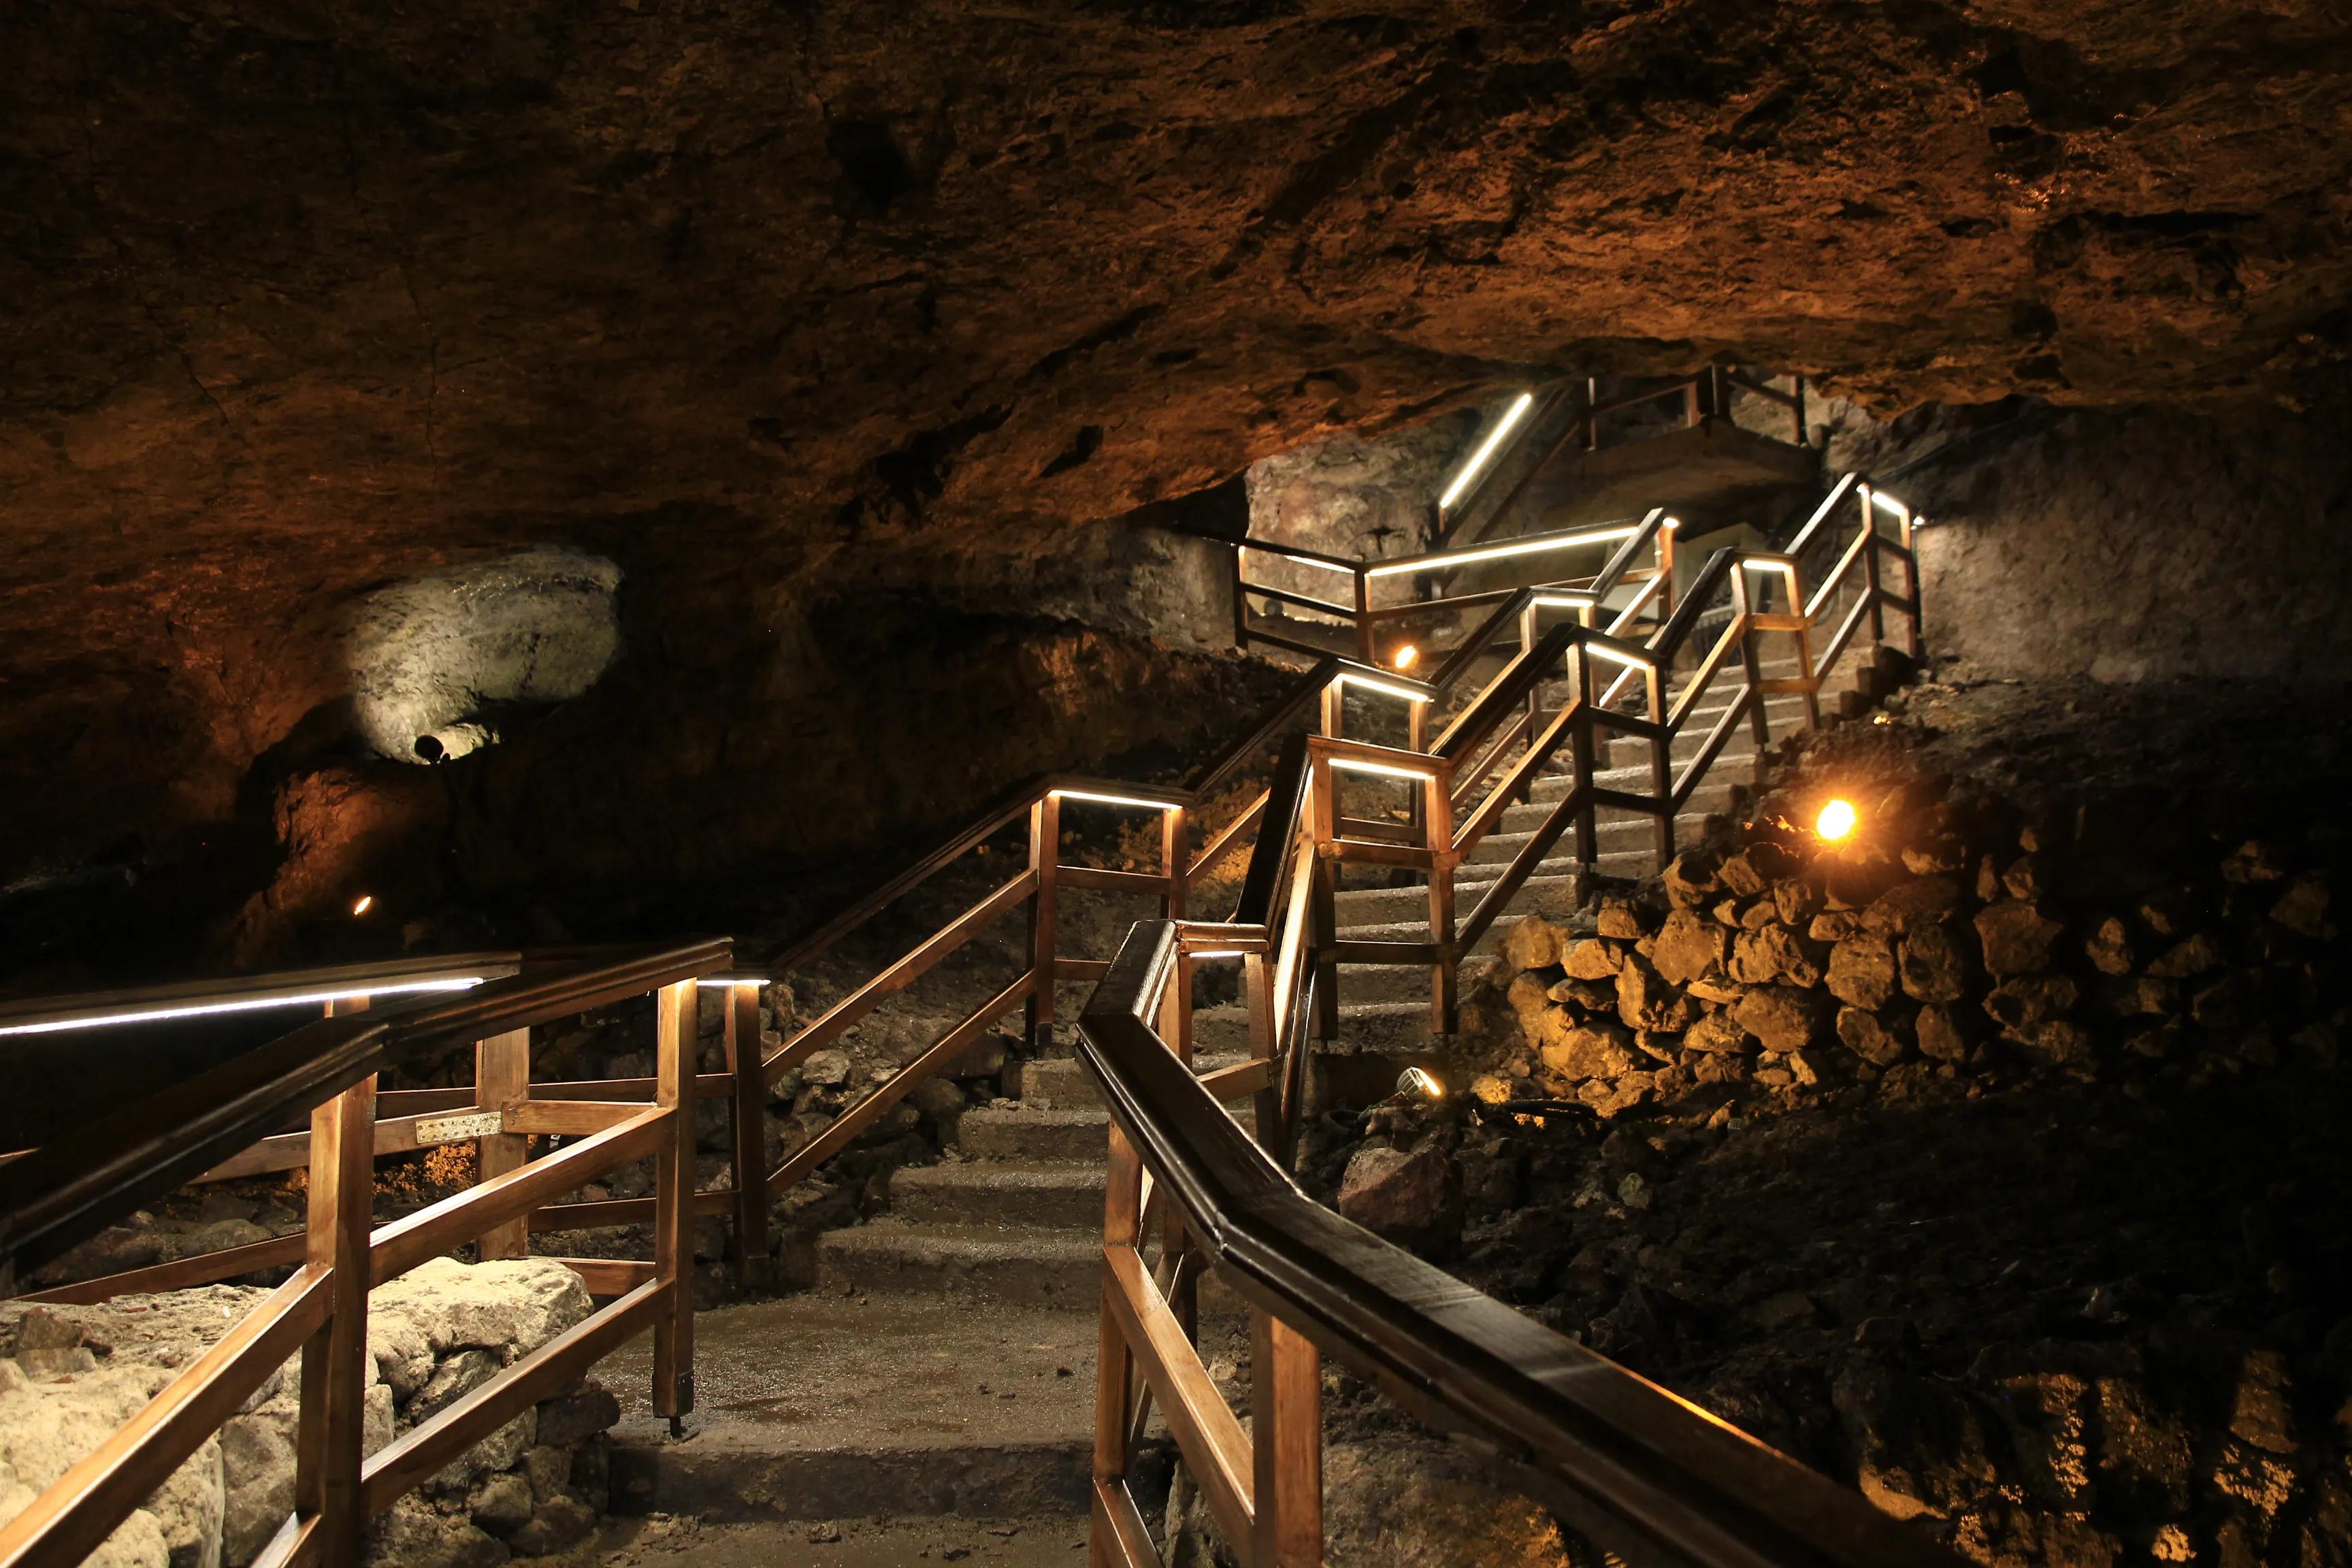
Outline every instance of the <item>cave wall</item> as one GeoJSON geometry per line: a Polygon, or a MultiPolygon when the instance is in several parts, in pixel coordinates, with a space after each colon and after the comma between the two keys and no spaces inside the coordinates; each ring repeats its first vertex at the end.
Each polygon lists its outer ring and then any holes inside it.
{"type": "Polygon", "coordinates": [[[2083,675],[2107,683],[2205,678],[2328,685],[2352,677],[2344,657],[2352,645],[2352,397],[2337,393],[2299,410],[2273,404],[2207,410],[2151,406],[2109,410],[2069,409],[2021,398],[2000,405],[1925,409],[1885,426],[1846,416],[1827,452],[1831,466],[1876,474],[1933,521],[1919,536],[1927,637],[1933,655],[1961,661],[1971,674],[2005,679],[2083,675]]]}

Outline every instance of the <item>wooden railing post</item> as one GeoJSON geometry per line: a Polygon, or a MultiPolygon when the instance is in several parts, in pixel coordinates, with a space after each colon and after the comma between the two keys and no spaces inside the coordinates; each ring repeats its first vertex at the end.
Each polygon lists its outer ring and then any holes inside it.
{"type": "Polygon", "coordinates": [[[1254,1472],[1253,1568],[1320,1568],[1323,1544],[1319,1352],[1311,1342],[1261,1307],[1252,1309],[1252,1454],[1254,1472]]]}
{"type": "Polygon", "coordinates": [[[1235,543],[1232,558],[1233,615],[1234,630],[1236,649],[1246,649],[1250,645],[1244,569],[1245,544],[1235,543]]]}
{"type": "Polygon", "coordinates": [[[1431,940],[1439,946],[1439,960],[1433,969],[1433,1028],[1441,1035],[1453,1036],[1457,1030],[1457,969],[1454,952],[1455,930],[1454,873],[1456,858],[1453,848],[1452,777],[1450,768],[1441,763],[1422,788],[1425,841],[1433,856],[1428,885],[1431,940]]]}
{"type": "Polygon", "coordinates": [[[1656,868],[1661,874],[1675,858],[1675,828],[1673,790],[1671,734],[1666,731],[1665,674],[1654,664],[1644,668],[1644,716],[1654,729],[1648,742],[1650,754],[1652,794],[1660,805],[1655,816],[1654,841],[1656,868]]]}
{"type": "Polygon", "coordinates": [[[1129,1451],[1129,1415],[1137,1394],[1135,1369],[1112,1300],[1119,1287],[1107,1257],[1112,1249],[1134,1248],[1140,1235],[1142,1166],[1135,1149],[1114,1122],[1109,1129],[1103,1241],[1107,1258],[1102,1268],[1089,1560],[1090,1568],[1126,1568],[1128,1557],[1118,1547],[1121,1505],[1133,1509],[1126,1483],[1129,1451]]]}
{"type": "Polygon", "coordinates": [[[1373,628],[1370,616],[1369,575],[1360,563],[1353,573],[1354,616],[1359,660],[1367,665],[1377,665],[1378,659],[1373,642],[1373,628]]]}
{"type": "Polygon", "coordinates": [[[727,987],[726,1047],[732,1080],[731,1142],[735,1196],[734,1232],[737,1283],[749,1288],[756,1267],[767,1258],[769,1247],[769,1210],[766,1188],[764,1121],[767,1095],[759,1014],[760,986],[755,984],[737,984],[727,987]]]}
{"type": "Polygon", "coordinates": [[[668,1291],[655,1319],[652,1401],[656,1414],[667,1417],[675,1433],[693,1407],[694,1296],[695,1089],[697,1035],[697,982],[690,979],[662,986],[656,996],[656,1102],[669,1112],[656,1158],[654,1236],[656,1278],[668,1291]]]}
{"type": "MultiPolygon", "coordinates": [[[[530,1097],[529,1029],[494,1035],[477,1043],[476,1108],[480,1112],[503,1115],[530,1097]]],[[[522,1168],[528,1158],[528,1136],[500,1131],[478,1136],[478,1179],[485,1182],[522,1168]]],[[[477,1258],[481,1260],[522,1258],[528,1255],[527,1220],[517,1218],[485,1230],[477,1245],[477,1258]]]]}
{"type": "Polygon", "coordinates": [[[1327,757],[1317,756],[1312,760],[1309,790],[1310,855],[1312,869],[1310,940],[1315,949],[1318,976],[1315,1031],[1318,1038],[1328,1041],[1338,1038],[1339,1017],[1335,946],[1337,936],[1336,899],[1340,862],[1326,850],[1329,841],[1338,836],[1339,806],[1336,774],[1327,757]]]}
{"type": "Polygon", "coordinates": [[[304,1266],[309,1271],[331,1271],[330,1319],[302,1345],[295,1497],[296,1531],[316,1542],[313,1561],[324,1568],[356,1568],[366,1518],[361,1493],[366,1393],[370,1379],[366,1312],[370,1282],[376,1078],[373,1075],[312,1110],[304,1266]]]}
{"type": "Polygon", "coordinates": [[[1161,867],[1168,884],[1162,899],[1163,915],[1170,920],[1181,920],[1186,912],[1188,894],[1186,877],[1190,850],[1189,813],[1183,806],[1171,806],[1161,811],[1161,867]]]}
{"type": "Polygon", "coordinates": [[[1868,536],[1862,552],[1865,591],[1869,603],[1868,613],[1874,644],[1884,647],[1885,639],[1880,558],[1877,549],[1876,507],[1873,487],[1865,483],[1857,485],[1855,492],[1860,508],[1863,531],[1868,536]]]}
{"type": "Polygon", "coordinates": [[[1055,906],[1056,873],[1059,864],[1059,797],[1048,792],[1031,806],[1029,839],[1029,866],[1038,879],[1030,902],[1027,955],[1034,981],[1024,1009],[1025,1034],[1032,1049],[1042,1049],[1050,1043],[1055,1007],[1055,906]]]}
{"type": "Polygon", "coordinates": [[[1571,702],[1580,710],[1570,727],[1571,788],[1586,797],[1575,818],[1578,861],[1588,873],[1595,867],[1598,858],[1596,815],[1590,795],[1594,785],[1595,760],[1594,727],[1591,715],[1595,693],[1591,659],[1581,640],[1567,648],[1571,702]]]}

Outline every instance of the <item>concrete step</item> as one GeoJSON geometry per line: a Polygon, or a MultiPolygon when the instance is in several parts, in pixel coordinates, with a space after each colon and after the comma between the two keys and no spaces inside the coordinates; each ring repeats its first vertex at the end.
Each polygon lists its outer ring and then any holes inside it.
{"type": "Polygon", "coordinates": [[[915,1224],[891,1216],[823,1235],[817,1241],[818,1290],[843,1294],[935,1296],[954,1294],[1026,1306],[1076,1310],[1092,1303],[1098,1296],[1102,1257],[1098,1215],[1096,1230],[972,1224],[915,1224]]]}
{"type": "MultiPolygon", "coordinates": [[[[1082,1521],[1087,1506],[1097,1317],[1091,1296],[1078,1311],[999,1305],[977,1314],[967,1300],[882,1294],[863,1299],[833,1290],[729,1306],[696,1315],[698,1403],[681,1440],[650,1409],[651,1336],[639,1336],[599,1365],[599,1377],[624,1403],[611,1464],[615,1512],[693,1515],[707,1522],[949,1515],[993,1520],[1056,1516],[1082,1521]]],[[[794,1552],[744,1561],[803,1561],[794,1552]]]]}
{"type": "Polygon", "coordinates": [[[955,1139],[961,1151],[971,1158],[1031,1162],[1098,1162],[1106,1158],[1108,1117],[1101,1110],[1090,1107],[992,1106],[966,1111],[960,1120],[955,1139]]]}
{"type": "Polygon", "coordinates": [[[889,1183],[890,1214],[909,1225],[1009,1226],[1085,1230],[1101,1224],[1105,1193],[1104,1163],[1099,1156],[1094,1163],[971,1161],[899,1168],[889,1183]]]}
{"type": "MultiPolygon", "coordinates": [[[[1092,1082],[1074,1057],[1044,1057],[1023,1062],[1011,1079],[1011,1094],[1024,1104],[1048,1108],[1097,1109],[1099,1103],[1092,1082]]],[[[1195,1035],[1195,1072],[1203,1074],[1240,1064],[1247,1056],[1246,1036],[1238,1048],[1211,1053],[1195,1035]]]]}

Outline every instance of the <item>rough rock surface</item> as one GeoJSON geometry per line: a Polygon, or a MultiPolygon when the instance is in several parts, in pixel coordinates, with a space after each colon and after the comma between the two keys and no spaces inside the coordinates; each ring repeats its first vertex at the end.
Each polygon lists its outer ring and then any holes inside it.
{"type": "Polygon", "coordinates": [[[456,867],[471,896],[848,849],[965,806],[1016,775],[1186,739],[1192,725],[1138,720],[1132,695],[1214,684],[1143,646],[1105,646],[1056,623],[1107,600],[1160,600],[1163,624],[1220,617],[1206,559],[1132,529],[1073,526],[1180,499],[1302,441],[1468,407],[1540,369],[1682,370],[1718,353],[1815,374],[1879,409],[2026,391],[2088,401],[2300,390],[2342,353],[2347,258],[2340,16],[2316,0],[2233,9],[2003,0],[1918,8],[1269,4],[761,8],[509,7],[492,26],[446,4],[356,18],[319,7],[70,4],[12,11],[0,37],[23,68],[1,121],[1,472],[10,546],[0,641],[0,881],[102,872],[142,886],[271,888],[237,929],[247,962],[376,879],[383,910],[415,904],[400,873],[456,867]],[[358,597],[397,581],[544,544],[593,551],[624,572],[623,661],[589,698],[449,778],[388,784],[342,768],[335,628],[358,597]],[[878,728],[842,722],[845,692],[882,716],[878,728]],[[942,748],[931,724],[969,714],[974,730],[942,748]]]}
{"type": "MultiPolygon", "coordinates": [[[[215,1286],[87,1306],[0,1305],[0,1340],[11,1352],[0,1362],[0,1519],[9,1518],[111,1433],[268,1293],[253,1287],[215,1286]]],[[[613,1397],[591,1383],[527,1410],[400,1502],[373,1531],[368,1560],[387,1568],[489,1568],[515,1554],[541,1555],[581,1540],[604,1505],[604,1432],[619,1415],[613,1397]]],[[[439,1258],[371,1292],[369,1346],[375,1372],[367,1395],[364,1450],[372,1454],[524,1353],[585,1317],[592,1307],[575,1273],[543,1259],[467,1266],[439,1258]]],[[[111,1568],[238,1568],[255,1559],[292,1507],[299,1404],[295,1362],[289,1362],[113,1535],[94,1561],[111,1568]]]]}

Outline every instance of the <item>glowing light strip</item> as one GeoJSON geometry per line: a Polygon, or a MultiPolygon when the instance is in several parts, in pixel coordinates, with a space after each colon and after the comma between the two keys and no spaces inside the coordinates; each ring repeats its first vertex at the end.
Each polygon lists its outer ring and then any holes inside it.
{"type": "Polygon", "coordinates": [[[745,978],[720,978],[704,977],[696,982],[699,989],[731,989],[739,986],[760,988],[771,983],[767,980],[745,978]]]}
{"type": "Polygon", "coordinates": [[[1431,700],[1428,694],[1389,683],[1373,678],[1351,672],[1342,672],[1336,679],[1343,684],[1352,684],[1412,702],[1425,702],[1431,700]]]}
{"type": "Polygon", "coordinates": [[[1368,569],[1365,574],[1368,578],[1419,572],[1427,572],[1554,550],[1568,549],[1627,538],[1640,531],[1638,525],[1579,533],[1571,537],[1545,539],[1412,559],[1368,569]]]}
{"type": "Polygon", "coordinates": [[[1472,480],[1479,474],[1510,432],[1530,409],[1534,401],[1532,393],[1521,393],[1482,444],[1441,495],[1437,504],[1441,511],[1450,508],[1472,480]]]}
{"type": "Polygon", "coordinates": [[[1334,770],[1423,781],[1431,780],[1437,776],[1433,771],[1415,770],[1381,763],[1349,758],[1332,758],[1329,764],[1334,770]]]}
{"type": "Polygon", "coordinates": [[[1792,563],[1777,561],[1762,561],[1746,560],[1739,563],[1745,570],[1777,570],[1784,573],[1793,581],[1796,574],[1796,568],[1792,563]]]}
{"type": "Polygon", "coordinates": [[[160,1022],[195,1016],[253,1011],[274,1007],[321,1004],[352,998],[379,996],[402,993],[461,991],[481,984],[486,977],[468,977],[362,985],[334,990],[141,1010],[0,1026],[0,1036],[34,1035],[126,1024],[160,1022]]]}
{"type": "MultiPolygon", "coordinates": [[[[1318,568],[1339,574],[1353,576],[1355,570],[1353,566],[1304,555],[1296,555],[1272,549],[1262,549],[1261,552],[1279,560],[1318,568]]],[[[1239,547],[1246,552],[1248,546],[1239,547]]]]}
{"type": "Polygon", "coordinates": [[[1610,659],[1630,668],[1645,668],[1650,667],[1650,661],[1622,651],[1596,644],[1587,646],[1586,650],[1590,654],[1610,659]]]}
{"type": "Polygon", "coordinates": [[[1078,790],[1055,789],[1047,793],[1058,799],[1066,799],[1160,811],[1181,809],[1179,803],[1146,799],[1078,790]]]}
{"type": "Polygon", "coordinates": [[[1532,601],[1533,607],[1540,608],[1580,608],[1589,606],[1595,603],[1595,596],[1590,594],[1580,595],[1549,595],[1538,596],[1532,601]]]}
{"type": "Polygon", "coordinates": [[[1185,955],[1193,960],[1217,960],[1241,958],[1248,955],[1242,950],[1218,950],[1214,951],[1194,952],[1185,955]]]}
{"type": "Polygon", "coordinates": [[[1873,503],[1899,517],[1906,515],[1910,510],[1906,504],[1884,491],[1874,489],[1870,493],[1873,503]]]}

